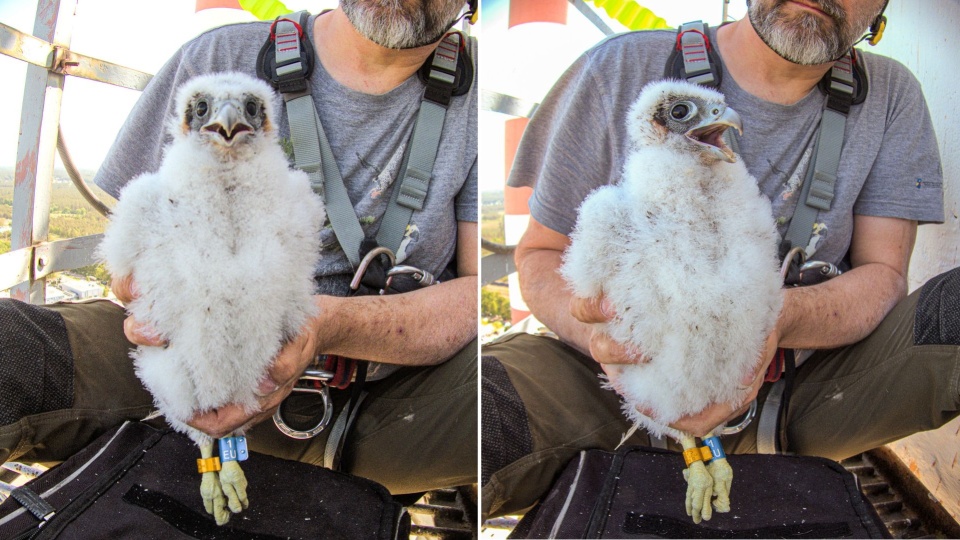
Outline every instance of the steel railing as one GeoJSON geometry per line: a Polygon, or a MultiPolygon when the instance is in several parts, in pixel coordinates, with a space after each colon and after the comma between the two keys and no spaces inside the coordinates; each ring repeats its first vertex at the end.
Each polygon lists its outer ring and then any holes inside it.
{"type": "MultiPolygon", "coordinates": [[[[54,156],[61,138],[61,155],[66,166],[70,160],[59,132],[60,105],[66,75],[142,91],[153,75],[69,50],[77,0],[39,0],[32,36],[0,22],[0,53],[28,63],[24,92],[16,163],[10,252],[0,255],[0,290],[10,289],[11,297],[36,304],[45,302],[45,278],[52,273],[90,265],[94,260],[94,253],[102,235],[92,235],[49,242],[50,205],[53,177],[54,156]]],[[[74,182],[78,183],[77,171],[70,171],[74,182]]],[[[104,210],[91,202],[99,212],[104,210]]]]}

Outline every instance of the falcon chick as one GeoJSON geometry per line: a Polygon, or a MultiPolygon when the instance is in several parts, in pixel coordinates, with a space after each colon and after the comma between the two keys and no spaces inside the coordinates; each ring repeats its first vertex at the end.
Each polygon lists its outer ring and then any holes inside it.
{"type": "MultiPolygon", "coordinates": [[[[578,297],[605,296],[615,308],[616,318],[601,326],[617,342],[635,347],[651,360],[623,367],[609,375],[609,385],[622,396],[625,416],[654,435],[671,435],[696,456],[695,437],[667,426],[682,417],[700,412],[711,404],[744,402],[747,390],[739,384],[742,377],[754,369],[783,304],[776,249],[778,238],[769,200],[759,193],[756,181],[721,139],[727,128],[741,129],[740,120],[718,92],[684,82],[670,80],[647,84],[628,114],[629,153],[620,182],[594,190],[583,202],[560,273],[578,297]]],[[[688,482],[686,509],[697,523],[712,516],[711,501],[718,512],[728,512],[731,471],[726,459],[718,456],[707,467],[697,457],[683,473],[688,482]]]]}
{"type": "Polygon", "coordinates": [[[319,233],[325,214],[322,201],[313,193],[306,173],[292,169],[276,138],[276,96],[267,84],[237,72],[199,76],[186,82],[176,93],[174,116],[167,127],[172,139],[156,172],[139,175],[124,187],[99,250],[112,276],[132,276],[140,295],[126,307],[138,321],[148,324],[168,343],[168,347],[140,347],[132,353],[137,375],[153,395],[156,406],[173,428],[190,436],[201,450],[201,492],[207,512],[221,525],[248,505],[245,478],[237,460],[216,464],[213,439],[185,423],[192,416],[234,403],[251,413],[260,410],[255,391],[281,346],[297,334],[316,310],[312,297],[320,246],[319,233]]]}

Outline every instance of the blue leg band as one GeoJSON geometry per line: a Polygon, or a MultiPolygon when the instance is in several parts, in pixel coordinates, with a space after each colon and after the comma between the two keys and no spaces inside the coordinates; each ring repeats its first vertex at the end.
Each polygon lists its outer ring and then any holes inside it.
{"type": "Polygon", "coordinates": [[[718,437],[714,436],[702,440],[705,446],[709,448],[713,456],[713,459],[726,458],[726,455],[723,449],[720,441],[718,437]]]}
{"type": "Polygon", "coordinates": [[[227,437],[219,439],[219,455],[221,463],[232,461],[243,461],[249,458],[246,440],[242,435],[238,437],[227,437]]]}

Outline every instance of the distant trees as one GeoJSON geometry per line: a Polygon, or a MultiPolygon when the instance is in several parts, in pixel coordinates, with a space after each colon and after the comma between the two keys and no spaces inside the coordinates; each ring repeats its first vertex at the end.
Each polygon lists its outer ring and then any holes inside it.
{"type": "Polygon", "coordinates": [[[511,315],[510,303],[509,298],[499,293],[490,290],[486,287],[481,289],[481,315],[490,319],[498,319],[502,321],[510,321],[511,315]]]}

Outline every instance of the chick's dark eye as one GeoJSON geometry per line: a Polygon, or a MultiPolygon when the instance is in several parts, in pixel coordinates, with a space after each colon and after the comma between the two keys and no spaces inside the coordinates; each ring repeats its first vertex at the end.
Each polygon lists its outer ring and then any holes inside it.
{"type": "Polygon", "coordinates": [[[692,103],[686,102],[681,102],[673,106],[670,111],[670,116],[675,120],[682,121],[688,119],[696,112],[696,108],[692,103]]]}
{"type": "Polygon", "coordinates": [[[254,100],[248,100],[245,105],[246,113],[251,116],[255,116],[259,111],[258,103],[254,100]]]}
{"type": "Polygon", "coordinates": [[[208,103],[204,100],[199,100],[196,105],[196,112],[197,116],[202,117],[206,115],[208,111],[208,103]]]}

